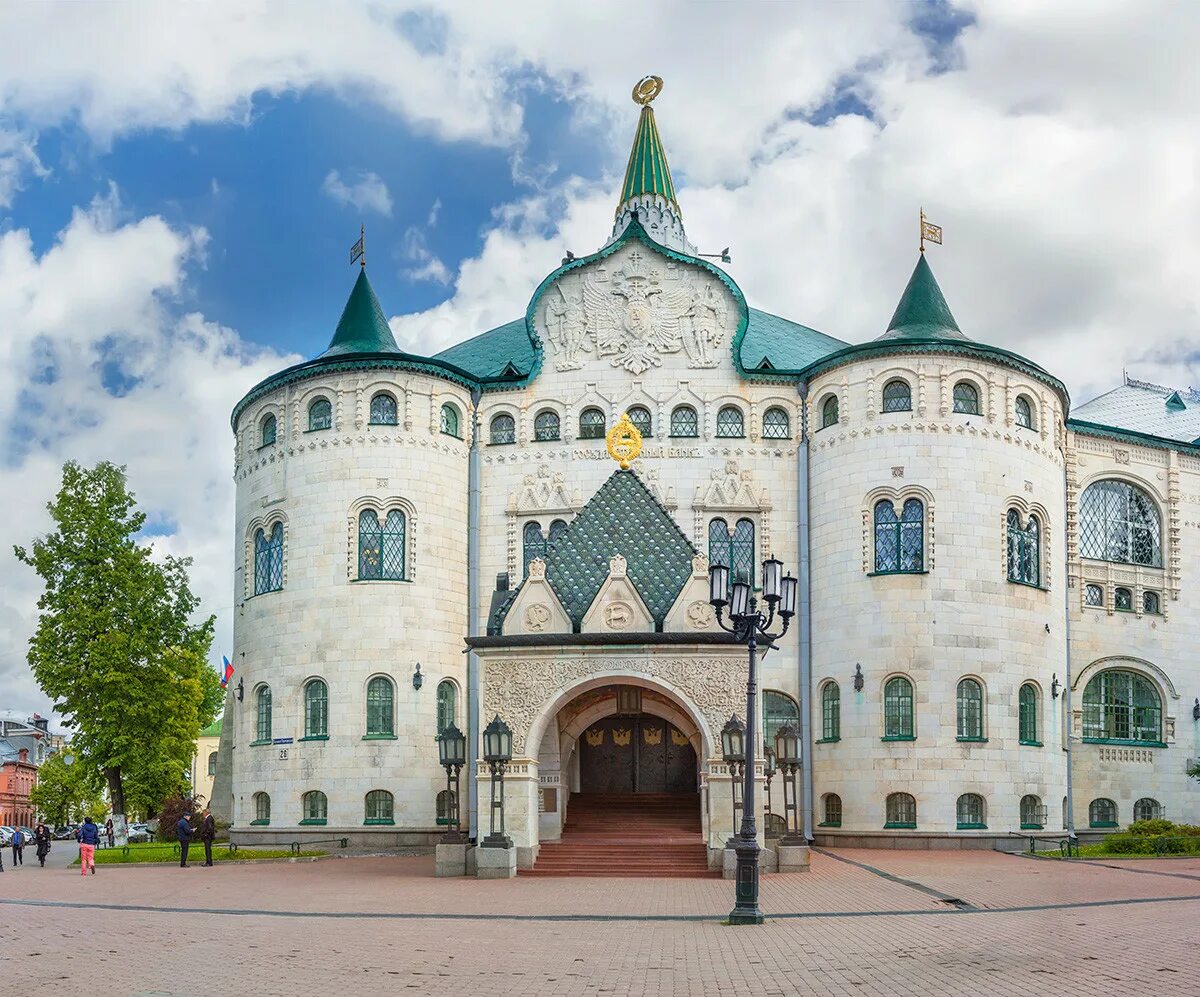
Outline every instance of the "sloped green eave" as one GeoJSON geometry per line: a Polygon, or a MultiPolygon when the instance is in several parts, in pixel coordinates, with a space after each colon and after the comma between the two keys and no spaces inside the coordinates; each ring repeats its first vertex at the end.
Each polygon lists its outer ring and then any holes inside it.
{"type": "Polygon", "coordinates": [[[537,351],[527,331],[524,318],[519,318],[449,347],[435,355],[435,359],[446,361],[468,371],[481,380],[506,379],[505,371],[510,365],[519,373],[506,376],[510,383],[514,377],[524,377],[523,372],[532,370],[536,362],[537,351]]]}
{"type": "Polygon", "coordinates": [[[1192,443],[1170,438],[1078,419],[1068,419],[1066,425],[1069,431],[1120,441],[1134,443],[1158,449],[1175,450],[1187,454],[1200,455],[1200,440],[1192,443]]]}
{"type": "Polygon", "coordinates": [[[916,339],[939,338],[970,341],[959,328],[923,253],[919,258],[885,333],[879,339],[916,339]]]}
{"type": "Polygon", "coordinates": [[[386,318],[366,274],[365,268],[361,268],[329,346],[322,357],[364,353],[400,353],[386,318]]]}
{"type": "Polygon", "coordinates": [[[661,196],[677,204],[675,191],[666,156],[651,107],[647,105],[643,107],[636,130],[620,199],[620,205],[632,198],[648,194],[661,196]]]}
{"type": "Polygon", "coordinates": [[[221,735],[222,731],[223,721],[223,717],[219,717],[209,725],[202,729],[199,736],[204,737],[217,737],[221,735]]]}
{"type": "Polygon", "coordinates": [[[736,367],[745,378],[756,381],[785,382],[795,380],[795,372],[829,355],[846,348],[849,344],[814,329],[770,313],[750,308],[748,312],[747,329],[742,339],[734,344],[736,367]],[[764,359],[769,361],[771,367],[764,369],[762,363],[764,359]],[[742,360],[751,357],[752,363],[749,367],[742,360]]]}

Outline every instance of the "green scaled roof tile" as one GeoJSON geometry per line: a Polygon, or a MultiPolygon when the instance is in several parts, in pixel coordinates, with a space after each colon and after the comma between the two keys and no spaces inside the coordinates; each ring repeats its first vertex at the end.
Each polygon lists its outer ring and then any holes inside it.
{"type": "Polygon", "coordinates": [[[946,339],[969,341],[959,328],[947,304],[924,254],[919,259],[885,333],[877,339],[883,340],[898,339],[946,339]]]}
{"type": "Polygon", "coordinates": [[[333,339],[322,357],[362,353],[400,353],[382,309],[366,275],[365,268],[362,268],[352,290],[337,326],[333,339]]]}
{"type": "Polygon", "coordinates": [[[665,153],[652,110],[648,105],[643,107],[639,120],[620,198],[620,205],[632,198],[647,194],[659,195],[677,204],[675,191],[665,153]]]}
{"type": "Polygon", "coordinates": [[[535,349],[527,330],[525,318],[520,318],[450,347],[437,354],[436,358],[454,364],[480,379],[486,379],[513,376],[510,369],[520,376],[528,374],[533,368],[535,361],[535,349]]]}

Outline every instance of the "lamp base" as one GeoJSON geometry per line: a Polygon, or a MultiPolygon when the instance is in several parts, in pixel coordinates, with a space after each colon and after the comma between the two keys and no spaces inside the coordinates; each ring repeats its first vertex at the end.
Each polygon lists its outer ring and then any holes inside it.
{"type": "Polygon", "coordinates": [[[479,847],[486,848],[495,848],[510,849],[515,846],[511,838],[505,834],[494,832],[485,837],[480,843],[479,847]]]}
{"type": "Polygon", "coordinates": [[[439,840],[439,844],[457,845],[469,843],[468,836],[459,829],[456,828],[445,832],[439,840]]]}

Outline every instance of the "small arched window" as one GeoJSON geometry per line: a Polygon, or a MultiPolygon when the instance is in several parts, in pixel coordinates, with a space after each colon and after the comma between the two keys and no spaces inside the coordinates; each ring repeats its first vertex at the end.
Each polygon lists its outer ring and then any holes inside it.
{"type": "Polygon", "coordinates": [[[526,523],[523,529],[523,577],[527,576],[531,562],[538,558],[545,559],[547,552],[547,543],[540,524],[534,521],[526,523]]]}
{"type": "Polygon", "coordinates": [[[955,413],[976,415],[980,414],[978,390],[975,385],[968,381],[960,381],[953,387],[953,409],[955,413]]]}
{"type": "Polygon", "coordinates": [[[1020,513],[1014,508],[1010,508],[1007,513],[1007,561],[1008,581],[1035,586],[1040,585],[1040,526],[1038,518],[1033,515],[1029,516],[1027,523],[1022,526],[1020,513]]]}
{"type": "Polygon", "coordinates": [[[332,405],[326,398],[318,398],[311,403],[308,410],[308,431],[328,430],[332,428],[332,405]]]}
{"type": "Polygon", "coordinates": [[[207,766],[207,773],[210,777],[215,776],[216,772],[218,753],[216,752],[211,752],[208,757],[207,766]]]}
{"type": "Polygon", "coordinates": [[[490,433],[489,437],[490,445],[505,445],[514,444],[516,439],[515,422],[512,416],[506,413],[502,413],[493,417],[490,423],[490,433]]]}
{"type": "Polygon", "coordinates": [[[774,750],[775,735],[782,726],[789,723],[796,727],[799,727],[799,707],[795,700],[783,693],[771,690],[763,690],[763,713],[764,747],[769,747],[774,750]]]}
{"type": "Polygon", "coordinates": [[[583,410],[579,419],[579,439],[604,439],[606,430],[606,422],[604,413],[598,408],[592,407],[583,410]]]}
{"type": "Polygon", "coordinates": [[[395,736],[394,717],[394,686],[391,680],[384,676],[375,676],[367,683],[366,733],[367,737],[390,738],[395,736]]]}
{"type": "Polygon", "coordinates": [[[327,799],[325,794],[319,790],[315,790],[304,793],[302,799],[302,807],[303,819],[299,822],[303,825],[325,825],[327,821],[327,799]]]}
{"type": "Polygon", "coordinates": [[[372,397],[369,410],[369,424],[374,425],[398,425],[397,400],[388,392],[379,392],[372,397]]]}
{"type": "Polygon", "coordinates": [[[326,683],[320,679],[312,679],[304,686],[304,737],[309,738],[328,737],[328,691],[326,683]]]}
{"type": "Polygon", "coordinates": [[[1116,587],[1114,591],[1114,607],[1116,611],[1131,612],[1133,609],[1133,601],[1132,592],[1129,588],[1123,587],[1116,587]]]}
{"type": "Polygon", "coordinates": [[[1015,402],[1015,420],[1018,427],[1029,429],[1034,429],[1033,411],[1033,407],[1027,396],[1019,395],[1015,402]]]}
{"type": "Polygon", "coordinates": [[[689,405],[680,405],[673,409],[671,415],[670,436],[681,438],[694,438],[699,436],[699,425],[696,409],[689,405]]]}
{"type": "Polygon", "coordinates": [[[260,425],[260,446],[265,447],[275,443],[277,438],[277,421],[274,414],[269,413],[262,418],[260,425]]]}
{"type": "Polygon", "coordinates": [[[1037,688],[1031,683],[1023,683],[1019,691],[1019,743],[1028,745],[1041,746],[1041,742],[1038,736],[1038,697],[1037,688]]]}
{"type": "Polygon", "coordinates": [[[831,681],[823,685],[821,693],[822,713],[822,725],[821,742],[832,742],[840,739],[840,688],[837,682],[831,681]]]}
{"type": "Polygon", "coordinates": [[[828,428],[835,425],[839,422],[839,405],[838,396],[831,394],[825,398],[822,407],[822,424],[821,428],[828,428]]]}
{"type": "Polygon", "coordinates": [[[742,412],[737,406],[728,405],[723,407],[718,411],[716,427],[716,438],[744,438],[744,418],[742,412]]]}
{"type": "Polygon", "coordinates": [[[840,827],[842,822],[842,802],[839,794],[828,793],[823,796],[823,819],[820,826],[827,827],[840,827]]]}
{"type": "Polygon", "coordinates": [[[1162,567],[1161,522],[1157,505],[1143,489],[1124,481],[1116,480],[1102,480],[1089,485],[1081,497],[1079,507],[1080,554],[1084,557],[1119,563],[1131,563],[1154,567],[1162,567]]]}
{"type": "Polygon", "coordinates": [[[369,826],[376,825],[394,825],[394,798],[391,792],[384,790],[372,790],[366,794],[364,824],[369,826]]]}
{"type": "Polygon", "coordinates": [[[902,379],[893,379],[884,386],[882,398],[882,411],[886,413],[891,412],[902,412],[911,411],[911,390],[908,382],[902,379]]]}
{"type": "Polygon", "coordinates": [[[790,439],[790,420],[788,414],[783,408],[776,406],[767,409],[763,417],[763,438],[773,440],[790,439]]]}
{"type": "Polygon", "coordinates": [[[268,535],[261,528],[255,533],[254,595],[281,590],[283,586],[283,567],[284,531],[282,522],[276,522],[268,535]]]}
{"type": "Polygon", "coordinates": [[[884,731],[883,736],[885,740],[914,740],[915,734],[913,708],[913,685],[906,677],[897,676],[888,680],[884,689],[884,731]]]}
{"type": "Polygon", "coordinates": [[[359,580],[406,580],[406,543],[407,525],[405,513],[400,509],[390,510],[381,525],[378,513],[373,509],[365,509],[359,516],[359,580]]]}
{"type": "Polygon", "coordinates": [[[558,519],[551,522],[549,534],[549,546],[553,545],[567,532],[567,524],[564,520],[558,519]]]}
{"type": "Polygon", "coordinates": [[[435,803],[436,821],[438,825],[448,825],[454,823],[456,801],[453,792],[449,790],[442,790],[437,794],[435,803]]]}
{"type": "Polygon", "coordinates": [[[967,793],[959,796],[956,806],[956,815],[957,829],[963,830],[978,829],[986,829],[986,817],[984,799],[979,794],[967,793]]]}
{"type": "Polygon", "coordinates": [[[1028,830],[1043,830],[1045,820],[1042,810],[1041,802],[1038,796],[1030,794],[1022,797],[1020,803],[1020,828],[1028,830]]]}
{"type": "Polygon", "coordinates": [[[1143,610],[1146,614],[1157,615],[1161,615],[1160,598],[1157,592],[1147,590],[1143,594],[1143,610]]]}
{"type": "Polygon", "coordinates": [[[652,418],[649,409],[644,406],[632,406],[627,413],[632,424],[643,438],[652,438],[652,418]]]}
{"type": "Polygon", "coordinates": [[[271,816],[271,803],[269,795],[264,792],[259,792],[254,794],[255,819],[251,822],[254,825],[269,825],[271,816]]]}
{"type": "Polygon", "coordinates": [[[924,506],[920,499],[910,498],[905,501],[899,518],[892,502],[886,499],[877,502],[874,511],[875,539],[875,573],[921,573],[923,568],[924,506]]]}
{"type": "Polygon", "coordinates": [[[1102,586],[1095,584],[1086,584],[1085,591],[1084,604],[1089,607],[1102,608],[1104,604],[1104,594],[1102,586]]]}
{"type": "Polygon", "coordinates": [[[456,438],[461,438],[460,421],[460,415],[457,407],[450,403],[443,403],[440,412],[440,430],[442,434],[449,435],[456,438]]]}
{"type": "Polygon", "coordinates": [[[1114,828],[1118,826],[1116,805],[1111,799],[1103,798],[1096,798],[1089,804],[1089,825],[1093,828],[1114,828]]]}
{"type": "Polygon", "coordinates": [[[536,415],[534,422],[534,441],[559,441],[561,436],[559,415],[552,410],[543,410],[536,415]]]}
{"type": "Polygon", "coordinates": [[[916,805],[914,797],[907,793],[892,793],[886,797],[886,817],[885,828],[892,829],[911,829],[916,827],[916,805]]]}
{"type": "Polygon", "coordinates": [[[436,732],[439,737],[448,727],[455,723],[457,690],[453,682],[449,680],[442,680],[437,687],[436,706],[436,732]]]}
{"type": "Polygon", "coordinates": [[[984,739],[983,706],[983,692],[981,684],[973,678],[964,678],[958,682],[956,700],[957,726],[957,740],[979,741],[984,739]]]}
{"type": "Polygon", "coordinates": [[[255,743],[270,743],[272,739],[272,695],[269,686],[264,685],[258,689],[256,697],[256,732],[255,743]]]}
{"type": "Polygon", "coordinates": [[[1089,680],[1083,694],[1083,737],[1085,741],[1143,743],[1162,745],[1161,720],[1161,701],[1157,691],[1149,680],[1139,673],[1114,669],[1099,673],[1089,680]]]}
{"type": "Polygon", "coordinates": [[[1159,820],[1162,816],[1162,808],[1158,801],[1152,798],[1140,798],[1135,803],[1133,809],[1133,818],[1135,822],[1153,820],[1159,820]]]}

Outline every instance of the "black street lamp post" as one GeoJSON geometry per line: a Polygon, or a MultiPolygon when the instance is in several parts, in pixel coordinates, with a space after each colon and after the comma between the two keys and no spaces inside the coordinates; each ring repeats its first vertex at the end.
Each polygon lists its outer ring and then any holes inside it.
{"type": "Polygon", "coordinates": [[[483,732],[484,756],[491,773],[491,795],[490,832],[479,846],[491,848],[513,848],[513,841],[506,835],[504,820],[504,774],[512,756],[512,729],[496,715],[483,732]],[[495,818],[499,809],[499,829],[495,818]]]}
{"type": "Polygon", "coordinates": [[[745,730],[741,829],[735,844],[737,863],[735,890],[736,902],[729,919],[731,924],[762,924],[764,917],[759,907],[759,847],[757,843],[754,794],[755,764],[755,733],[758,726],[757,695],[757,645],[760,635],[768,647],[787,632],[791,617],[795,614],[797,595],[797,580],[790,575],[782,577],[782,563],[772,557],[763,562],[762,598],[767,605],[767,614],[760,612],[750,584],[739,579],[729,586],[729,567],[718,564],[710,566],[710,602],[714,607],[718,624],[747,645],[749,666],[747,686],[747,722],[745,730]],[[782,623],[778,635],[769,632],[777,614],[782,623]],[[728,604],[732,627],[725,624],[722,613],[728,604]]]}
{"type": "Polygon", "coordinates": [[[466,761],[466,737],[452,722],[438,737],[439,760],[447,772],[447,811],[448,827],[440,842],[447,844],[464,844],[467,839],[461,830],[459,803],[459,782],[461,770],[466,761]]]}

